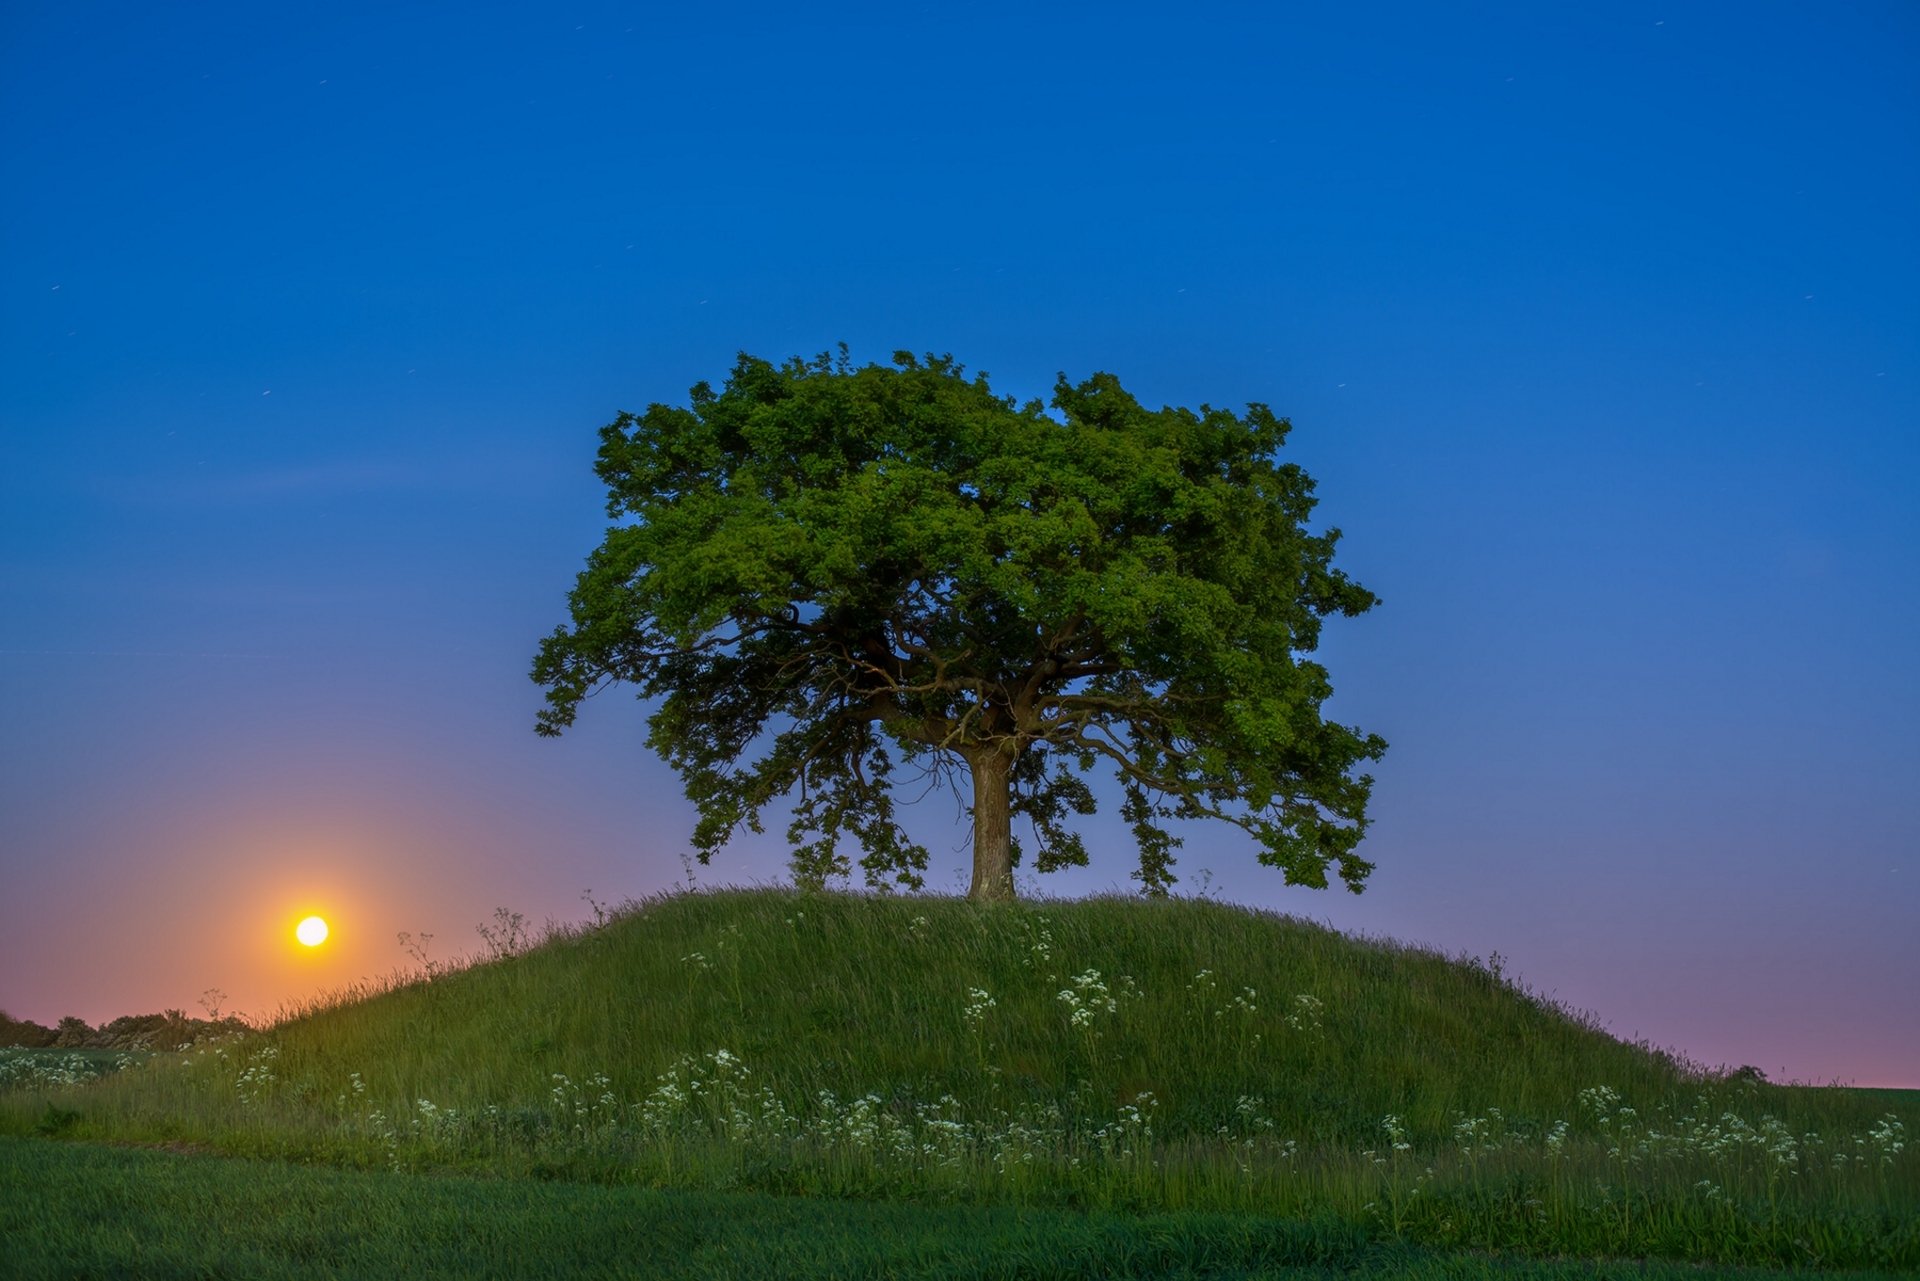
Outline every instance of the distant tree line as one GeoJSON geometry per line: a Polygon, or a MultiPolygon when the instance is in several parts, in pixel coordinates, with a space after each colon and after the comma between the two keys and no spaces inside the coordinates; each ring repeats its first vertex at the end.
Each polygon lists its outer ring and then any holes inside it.
{"type": "Polygon", "coordinates": [[[153,1050],[173,1050],[207,1037],[245,1031],[247,1025],[233,1014],[219,1019],[193,1018],[174,1008],[160,1013],[120,1017],[95,1028],[74,1015],[63,1018],[53,1027],[14,1018],[0,1010],[0,1047],[153,1050]]]}

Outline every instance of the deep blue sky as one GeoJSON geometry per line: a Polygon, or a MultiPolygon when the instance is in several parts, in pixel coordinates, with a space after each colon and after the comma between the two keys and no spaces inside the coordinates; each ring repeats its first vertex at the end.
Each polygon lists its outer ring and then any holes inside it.
{"type": "MultiPolygon", "coordinates": [[[[468,950],[493,906],[577,918],[582,886],[610,899],[679,883],[690,810],[640,741],[642,708],[602,698],[559,743],[535,739],[528,663],[605,520],[590,463],[601,423],[724,374],[735,354],[950,352],[1022,399],[1104,368],[1149,403],[1269,404],[1289,417],[1349,570],[1385,604],[1328,632],[1338,716],[1386,736],[1365,896],[1285,889],[1233,830],[1191,830],[1181,866],[1227,897],[1484,956],[1633,1037],[1805,1079],[1920,1086],[1919,776],[1920,465],[1920,11],[1907,4],[1105,5],[1076,7],[725,6],[10,6],[0,22],[0,1007],[41,1021],[188,1005],[212,985],[252,1012],[402,961],[395,930],[434,931],[441,953],[468,950]],[[327,958],[288,956],[287,922],[312,907],[336,918],[327,958]]],[[[1039,887],[1072,894],[1128,883],[1125,831],[1102,819],[1095,868],[1039,887]]],[[[921,807],[943,891],[962,876],[965,823],[939,798],[921,807]]],[[[779,876],[771,840],[722,856],[701,883],[779,876]]]]}

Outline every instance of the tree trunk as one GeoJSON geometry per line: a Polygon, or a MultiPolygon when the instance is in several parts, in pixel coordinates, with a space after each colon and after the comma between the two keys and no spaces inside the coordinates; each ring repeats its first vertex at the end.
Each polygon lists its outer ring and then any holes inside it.
{"type": "Polygon", "coordinates": [[[1012,851],[1010,821],[1010,797],[1013,758],[991,747],[976,748],[968,758],[972,777],[973,803],[972,808],[974,859],[972,883],[967,894],[971,901],[1012,901],[1015,896],[1012,874],[1012,851]]]}

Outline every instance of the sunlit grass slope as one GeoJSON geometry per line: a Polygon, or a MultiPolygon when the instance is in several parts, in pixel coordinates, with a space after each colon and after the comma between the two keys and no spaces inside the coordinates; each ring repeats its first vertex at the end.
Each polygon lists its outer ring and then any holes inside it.
{"type": "Polygon", "coordinates": [[[1644,1046],[1625,1044],[1478,965],[1212,902],[1123,898],[984,907],[954,900],[753,890],[671,896],[510,956],[299,1012],[257,1036],[169,1056],[57,1095],[0,1094],[0,1130],[156,1141],[410,1169],[467,1168],[777,1191],[1335,1216],[1425,1243],[1798,1263],[1920,1264],[1920,1172],[1884,1096],[1716,1078],[1644,1046]]]}
{"type": "MultiPolygon", "coordinates": [[[[1644,1107],[1695,1088],[1669,1056],[1623,1043],[1473,966],[1427,951],[1353,939],[1311,923],[1204,901],[1118,898],[997,908],[944,899],[812,895],[767,889],[676,896],[517,956],[292,1020],[277,1029],[281,1080],[335,1084],[357,1071],[374,1097],[460,1107],[548,1097],[554,1074],[605,1074],[615,1095],[638,1098],[683,1054],[726,1049],[787,1102],[798,1104],[825,1088],[846,1096],[876,1089],[979,1104],[1093,1098],[1121,1104],[1148,1090],[1158,1099],[1163,1133],[1206,1132],[1243,1097],[1263,1098],[1268,1115],[1302,1140],[1372,1141],[1385,1114],[1400,1114],[1417,1142],[1447,1137],[1456,1118],[1499,1108],[1512,1118],[1566,1116],[1581,1089],[1604,1085],[1644,1107]],[[1076,980],[1092,972],[1117,1008],[1075,1016],[1076,980]]],[[[1792,1110],[1793,1093],[1760,1087],[1780,1109],[1792,1110]]]]}
{"type": "MultiPolygon", "coordinates": [[[[514,956],[291,1017],[273,1030],[275,1098],[329,1103],[357,1072],[370,1099],[399,1106],[427,1097],[442,1108],[547,1102],[557,1072],[579,1081],[600,1073],[618,1098],[641,1098],[683,1054],[725,1050],[789,1105],[800,1106],[824,1089],[846,1098],[875,1090],[986,1107],[1019,1102],[1120,1105],[1150,1091],[1162,1135],[1211,1134],[1242,1098],[1262,1099],[1265,1113],[1298,1140],[1372,1144],[1386,1115],[1400,1115],[1416,1143],[1446,1138],[1457,1118],[1498,1108],[1511,1119],[1565,1117],[1582,1089],[1603,1084],[1644,1105],[1687,1088],[1679,1066],[1663,1055],[1620,1042],[1473,967],[1427,951],[1356,940],[1310,923],[1203,901],[1112,899],[986,907],[949,899],[812,895],[760,890],[678,895],[514,956]]],[[[126,1079],[122,1103],[135,1109],[148,1080],[126,1079]]]]}

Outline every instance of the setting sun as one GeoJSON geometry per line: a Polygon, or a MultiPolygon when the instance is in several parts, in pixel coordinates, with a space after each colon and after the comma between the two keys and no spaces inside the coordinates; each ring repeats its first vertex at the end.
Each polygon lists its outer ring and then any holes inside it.
{"type": "Polygon", "coordinates": [[[309,947],[317,946],[328,938],[329,930],[327,922],[317,915],[308,917],[299,922],[295,930],[296,936],[301,943],[309,947]]]}

